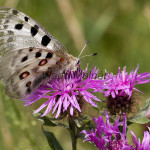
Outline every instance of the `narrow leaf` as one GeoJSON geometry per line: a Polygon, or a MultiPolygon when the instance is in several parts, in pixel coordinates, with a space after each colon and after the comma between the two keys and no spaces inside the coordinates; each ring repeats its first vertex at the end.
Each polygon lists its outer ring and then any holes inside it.
{"type": "Polygon", "coordinates": [[[48,143],[52,150],[63,150],[63,149],[57,140],[53,133],[48,131],[44,130],[42,126],[42,128],[43,132],[47,139],[48,143]]]}

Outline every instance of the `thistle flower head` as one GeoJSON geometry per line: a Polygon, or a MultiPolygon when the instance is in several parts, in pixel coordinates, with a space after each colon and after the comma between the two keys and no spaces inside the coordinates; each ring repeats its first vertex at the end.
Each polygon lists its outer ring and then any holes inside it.
{"type": "Polygon", "coordinates": [[[93,119],[95,123],[95,129],[93,129],[89,132],[85,130],[84,130],[80,133],[84,133],[85,135],[84,141],[88,141],[94,143],[96,147],[100,150],[150,150],[150,127],[148,127],[149,131],[145,131],[144,134],[144,136],[141,144],[140,139],[138,139],[132,131],[130,131],[133,137],[133,143],[131,146],[128,142],[128,140],[126,136],[127,132],[127,121],[125,113],[123,116],[123,121],[121,122],[119,122],[120,118],[119,116],[118,118],[113,125],[109,122],[110,117],[106,111],[105,112],[106,120],[106,124],[104,121],[102,117],[100,116],[97,118],[93,118],[93,119]],[[122,127],[122,129],[120,128],[118,127],[122,127]],[[121,129],[122,131],[118,130],[121,129]]]}
{"type": "Polygon", "coordinates": [[[139,66],[138,65],[136,69],[131,71],[130,73],[126,72],[126,68],[125,66],[122,72],[121,71],[119,67],[119,71],[117,75],[113,75],[113,73],[107,73],[106,77],[105,78],[105,87],[104,92],[105,96],[107,99],[107,107],[112,115],[122,115],[123,112],[128,113],[129,116],[131,116],[134,111],[134,114],[137,109],[136,107],[139,107],[139,102],[137,102],[137,98],[133,96],[133,91],[137,91],[140,92],[139,90],[135,88],[135,85],[140,84],[142,84],[150,82],[150,73],[147,72],[139,74],[137,73],[138,71],[139,66]]]}
{"type": "Polygon", "coordinates": [[[106,73],[106,78],[107,80],[106,85],[105,89],[106,87],[105,95],[106,97],[110,95],[111,95],[113,99],[114,98],[117,96],[121,96],[128,95],[130,99],[131,95],[132,96],[133,89],[134,90],[141,92],[139,90],[134,87],[134,86],[138,84],[142,84],[150,82],[150,79],[146,79],[149,78],[150,78],[150,73],[147,72],[139,74],[137,73],[139,68],[139,64],[136,69],[131,71],[130,73],[126,72],[126,68],[125,66],[123,70],[122,73],[120,68],[119,67],[119,71],[117,75],[113,75],[113,73],[106,73]]]}
{"type": "Polygon", "coordinates": [[[111,124],[109,120],[110,118],[110,117],[106,111],[105,112],[106,120],[106,124],[104,121],[101,115],[97,118],[93,118],[93,119],[95,123],[95,130],[93,129],[89,132],[85,130],[84,130],[80,133],[84,133],[85,135],[85,140],[83,141],[89,141],[95,144],[98,149],[99,147],[99,150],[107,150],[111,149],[116,150],[132,150],[133,146],[128,144],[128,142],[126,138],[126,117],[124,113],[124,118],[123,122],[119,122],[120,118],[119,116],[117,120],[116,120],[114,124],[111,124]],[[119,130],[119,126],[122,125],[123,125],[123,132],[120,132],[119,130]]]}
{"type": "Polygon", "coordinates": [[[93,80],[97,74],[98,71],[95,67],[87,77],[87,69],[83,71],[79,69],[75,71],[69,71],[64,74],[60,76],[58,74],[57,78],[56,76],[45,84],[41,85],[33,94],[22,100],[25,101],[25,106],[30,105],[39,100],[43,98],[47,99],[46,102],[41,105],[34,113],[40,112],[43,108],[47,107],[45,111],[42,116],[44,116],[50,112],[52,109],[52,114],[53,114],[57,111],[55,118],[59,116],[61,112],[69,111],[69,115],[73,115],[75,111],[81,112],[83,102],[85,101],[95,107],[97,107],[97,106],[93,100],[100,101],[99,99],[90,92],[87,90],[94,90],[94,86],[95,82],[93,82],[93,80]]]}

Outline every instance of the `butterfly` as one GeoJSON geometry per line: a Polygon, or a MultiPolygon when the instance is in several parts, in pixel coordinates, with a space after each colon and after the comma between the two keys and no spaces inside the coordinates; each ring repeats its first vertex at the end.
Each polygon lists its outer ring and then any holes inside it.
{"type": "Polygon", "coordinates": [[[14,99],[20,99],[24,98],[28,96],[36,90],[41,84],[45,82],[53,76],[51,75],[62,73],[68,70],[76,70],[80,62],[79,58],[74,57],[66,52],[67,51],[62,44],[57,41],[51,34],[44,29],[41,25],[25,14],[17,10],[10,8],[0,8],[0,51],[1,55],[0,62],[0,78],[5,85],[5,93],[10,97],[14,99]]]}

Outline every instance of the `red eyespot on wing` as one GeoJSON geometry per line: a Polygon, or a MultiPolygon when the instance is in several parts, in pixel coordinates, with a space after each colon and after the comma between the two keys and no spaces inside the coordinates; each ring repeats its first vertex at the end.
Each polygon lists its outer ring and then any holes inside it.
{"type": "Polygon", "coordinates": [[[42,66],[46,64],[47,63],[47,59],[43,59],[39,62],[39,66],[42,66]]]}
{"type": "Polygon", "coordinates": [[[64,61],[65,60],[62,56],[62,58],[60,58],[60,60],[56,62],[57,65],[64,61]]]}
{"type": "Polygon", "coordinates": [[[63,56],[60,60],[60,62],[63,62],[64,60],[63,56]]]}
{"type": "Polygon", "coordinates": [[[23,79],[30,75],[31,74],[27,71],[26,71],[22,73],[21,73],[19,77],[21,79],[23,79]]]}
{"type": "Polygon", "coordinates": [[[31,85],[31,81],[30,81],[26,83],[26,87],[29,87],[31,85]]]}

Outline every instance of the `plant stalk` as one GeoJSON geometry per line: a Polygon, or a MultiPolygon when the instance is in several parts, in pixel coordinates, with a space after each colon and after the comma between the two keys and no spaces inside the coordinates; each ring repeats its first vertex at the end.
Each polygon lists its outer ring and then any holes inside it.
{"type": "Polygon", "coordinates": [[[72,150],[76,150],[77,140],[76,131],[76,127],[74,119],[71,117],[70,116],[69,123],[70,132],[72,143],[72,150]]]}

